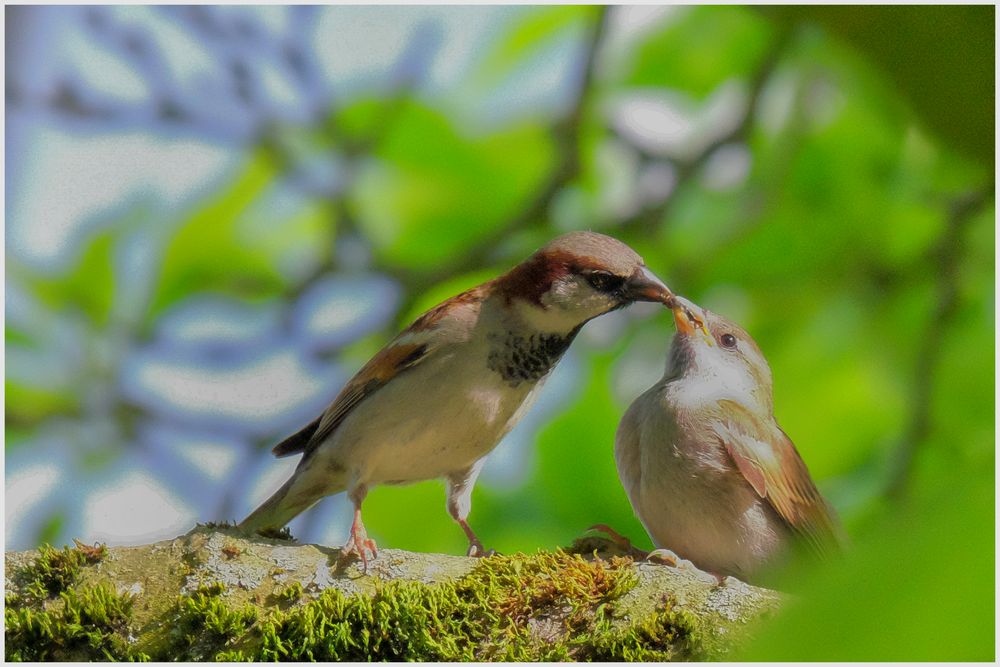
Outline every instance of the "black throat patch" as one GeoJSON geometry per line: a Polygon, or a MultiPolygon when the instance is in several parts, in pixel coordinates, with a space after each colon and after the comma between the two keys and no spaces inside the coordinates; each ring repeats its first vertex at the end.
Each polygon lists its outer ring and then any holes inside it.
{"type": "Polygon", "coordinates": [[[493,334],[489,335],[490,349],[487,361],[488,368],[498,373],[510,386],[515,387],[524,382],[534,383],[548,374],[560,359],[577,334],[581,327],[578,326],[566,335],[537,333],[526,336],[520,333],[508,331],[501,334],[493,334]]]}

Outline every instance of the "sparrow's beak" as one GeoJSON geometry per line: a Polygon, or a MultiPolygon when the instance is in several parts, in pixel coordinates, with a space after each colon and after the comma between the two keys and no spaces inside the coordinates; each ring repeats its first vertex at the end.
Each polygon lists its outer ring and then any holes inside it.
{"type": "Polygon", "coordinates": [[[670,302],[674,297],[670,289],[645,266],[639,266],[627,281],[626,286],[626,292],[629,298],[634,301],[642,301],[659,302],[669,306],[670,302]]]}
{"type": "Polygon", "coordinates": [[[704,317],[700,308],[683,297],[674,296],[668,305],[672,309],[676,326],[679,333],[685,336],[691,336],[698,332],[710,347],[714,345],[714,341],[704,322],[704,317]]]}

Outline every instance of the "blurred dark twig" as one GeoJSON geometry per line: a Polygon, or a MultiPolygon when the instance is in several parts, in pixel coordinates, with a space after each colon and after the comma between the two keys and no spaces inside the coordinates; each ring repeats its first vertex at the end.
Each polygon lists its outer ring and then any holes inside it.
{"type": "MultiPolygon", "coordinates": [[[[489,259],[491,252],[504,238],[533,224],[544,220],[550,205],[560,190],[579,174],[581,162],[579,142],[584,115],[593,93],[594,74],[600,50],[607,29],[609,7],[603,6],[595,9],[596,13],[584,46],[584,54],[574,97],[568,113],[551,130],[558,158],[555,165],[548,177],[523,209],[517,213],[505,224],[492,231],[488,237],[479,241],[469,252],[462,255],[462,260],[451,269],[457,273],[474,269],[489,259]]],[[[439,271],[437,276],[432,274],[430,281],[435,281],[444,276],[439,271]]]]}
{"type": "Polygon", "coordinates": [[[609,9],[606,5],[594,8],[594,17],[583,47],[584,53],[573,98],[568,113],[552,125],[551,132],[557,158],[550,172],[524,206],[511,217],[475,243],[451,263],[423,272],[401,276],[409,289],[399,310],[402,317],[406,317],[416,300],[427,288],[449,277],[462,274],[488,264],[495,259],[496,248],[513,234],[545,222],[549,207],[561,190],[580,174],[580,135],[587,107],[593,94],[595,70],[608,23],[609,9]]]}
{"type": "MultiPolygon", "coordinates": [[[[676,171],[676,184],[672,193],[657,204],[643,208],[630,216],[618,221],[618,228],[625,232],[646,235],[661,234],[664,228],[661,223],[669,216],[670,210],[677,198],[678,191],[692,182],[715,152],[725,145],[747,141],[756,119],[762,94],[766,84],[776,69],[790,41],[792,33],[789,29],[781,29],[775,38],[749,83],[749,92],[746,108],[739,123],[735,124],[730,130],[715,137],[693,156],[682,160],[676,160],[673,165],[676,171]]],[[[632,145],[645,160],[655,159],[640,148],[632,145]]]]}
{"type": "Polygon", "coordinates": [[[250,12],[233,15],[220,13],[216,7],[158,7],[160,13],[193,36],[196,42],[207,51],[216,65],[214,72],[200,77],[193,86],[181,84],[172,73],[163,46],[150,29],[133,25],[115,15],[111,7],[85,7],[82,23],[97,44],[129,65],[142,79],[149,93],[143,102],[133,102],[98,92],[84,79],[70,70],[49,91],[11,77],[7,84],[11,111],[52,115],[55,120],[71,125],[85,123],[87,128],[119,132],[136,129],[224,144],[254,144],[263,130],[282,120],[289,122],[315,121],[330,104],[330,95],[311,49],[298,46],[312,33],[301,29],[315,26],[308,9],[295,8],[289,28],[300,33],[272,36],[250,12]],[[279,110],[264,90],[262,62],[290,72],[304,104],[279,110]],[[204,104],[205,95],[212,95],[212,104],[204,104]]]}
{"type": "Polygon", "coordinates": [[[958,282],[963,250],[964,233],[969,224],[993,196],[992,189],[983,189],[955,197],[949,204],[950,211],[946,228],[933,252],[934,267],[937,283],[937,297],[918,350],[914,372],[910,416],[903,434],[893,454],[886,493],[889,498],[898,501],[906,497],[917,453],[932,431],[931,411],[937,371],[943,349],[943,339],[959,308],[958,282]]]}

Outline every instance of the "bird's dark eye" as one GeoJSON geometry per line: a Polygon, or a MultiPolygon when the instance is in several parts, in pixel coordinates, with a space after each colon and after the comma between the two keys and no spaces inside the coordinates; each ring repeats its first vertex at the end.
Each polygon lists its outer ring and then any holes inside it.
{"type": "Polygon", "coordinates": [[[731,334],[727,333],[720,336],[720,343],[722,347],[727,348],[733,348],[737,345],[737,340],[735,336],[731,334]]]}
{"type": "Polygon", "coordinates": [[[593,271],[584,275],[589,284],[597,291],[606,293],[615,291],[623,286],[625,278],[607,272],[599,271],[593,271]]]}

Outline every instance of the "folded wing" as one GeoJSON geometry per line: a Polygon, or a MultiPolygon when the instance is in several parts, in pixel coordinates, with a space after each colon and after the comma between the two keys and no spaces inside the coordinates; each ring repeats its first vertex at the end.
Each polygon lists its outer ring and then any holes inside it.
{"type": "Polygon", "coordinates": [[[358,404],[381,388],[394,377],[414,367],[426,358],[432,347],[427,343],[393,343],[384,348],[363,367],[345,386],[323,414],[301,430],[278,444],[272,450],[275,456],[282,457],[302,452],[307,456],[321,443],[328,438],[358,404]]]}
{"type": "Polygon", "coordinates": [[[843,543],[843,531],[833,511],[819,493],[804,462],[789,438],[773,420],[762,421],[740,404],[730,401],[722,401],[720,418],[713,424],[714,429],[741,473],[761,497],[767,500],[793,531],[799,535],[818,553],[825,554],[840,548],[843,543]]]}

